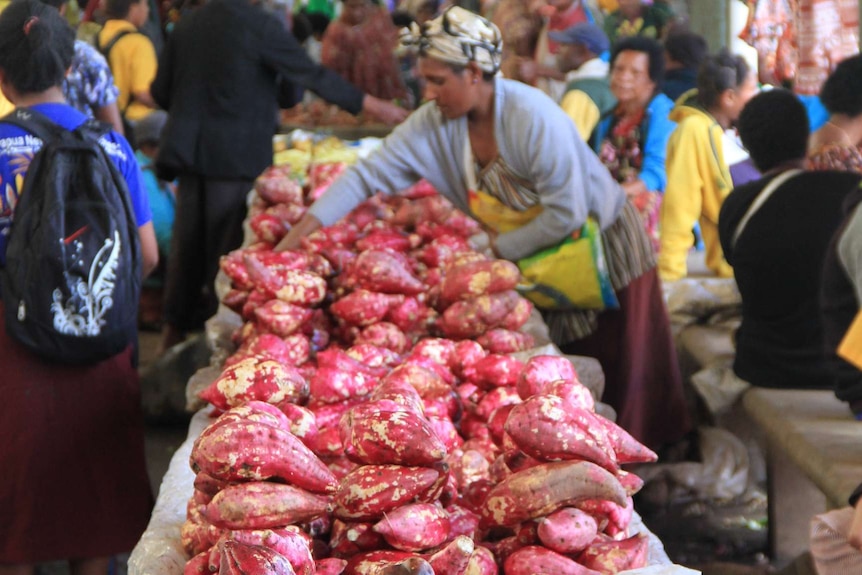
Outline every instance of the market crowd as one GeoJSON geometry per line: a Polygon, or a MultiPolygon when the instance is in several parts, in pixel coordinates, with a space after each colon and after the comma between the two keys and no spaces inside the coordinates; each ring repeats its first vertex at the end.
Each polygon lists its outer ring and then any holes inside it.
{"type": "MultiPolygon", "coordinates": [[[[543,309],[552,340],[566,354],[598,357],[606,377],[605,401],[615,409],[620,424],[646,445],[660,450],[683,440],[693,429],[661,285],[687,278],[692,257],[700,252],[709,275],[736,280],[742,299],[742,322],[736,334],[735,374],[750,385],[783,388],[830,388],[862,419],[862,376],[857,365],[837,353],[862,303],[862,150],[862,58],[852,55],[836,65],[816,98],[801,98],[785,87],[764,87],[745,59],[724,49],[711,53],[704,38],[690,31],[670,1],[612,0],[260,0],[107,0],[71,6],[67,0],[11,0],[0,15],[0,113],[27,108],[69,131],[94,118],[110,125],[106,148],[132,199],[147,281],[164,289],[164,315],[148,322],[162,325],[164,350],[182,341],[216,311],[215,279],[220,257],[241,245],[248,191],[269,163],[280,111],[330,104],[370,122],[398,125],[375,153],[343,173],[276,248],[295,248],[303,236],[337,221],[378,190],[403,190],[423,178],[484,228],[495,256],[516,262],[558,243],[592,220],[600,229],[613,303],[604,309],[543,309]]],[[[3,366],[0,459],[8,471],[0,481],[0,575],[32,573],[36,562],[67,558],[74,574],[107,573],[110,555],[132,548],[147,524],[152,504],[143,454],[143,426],[134,345],[104,361],[84,366],[50,363],[22,348],[0,327],[0,362],[3,366]]],[[[18,125],[0,120],[0,263],[5,264],[7,238],[28,167],[43,143],[18,125]]]]}

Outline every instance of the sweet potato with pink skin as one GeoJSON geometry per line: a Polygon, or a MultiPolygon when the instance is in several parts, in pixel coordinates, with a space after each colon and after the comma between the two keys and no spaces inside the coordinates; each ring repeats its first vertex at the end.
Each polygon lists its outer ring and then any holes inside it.
{"type": "Polygon", "coordinates": [[[525,325],[530,318],[533,310],[533,305],[528,299],[520,298],[511,311],[502,321],[498,327],[513,331],[518,331],[525,325]]]}
{"type": "Polygon", "coordinates": [[[352,372],[324,367],[320,367],[309,382],[310,394],[317,403],[336,403],[353,398],[359,398],[367,396],[376,386],[378,380],[368,374],[360,372],[352,372]]]}
{"type": "Polygon", "coordinates": [[[449,266],[457,254],[471,250],[468,242],[463,238],[458,236],[447,234],[443,234],[433,239],[414,254],[417,259],[430,268],[439,268],[449,266]]]}
{"type": "Polygon", "coordinates": [[[516,358],[506,355],[490,354],[473,365],[472,370],[467,376],[469,380],[484,389],[490,389],[494,387],[502,387],[511,386],[513,390],[524,364],[516,358]]]}
{"type": "MultiPolygon", "coordinates": [[[[487,422],[491,438],[498,444],[502,442],[505,431],[504,430],[505,423],[512,409],[516,403],[508,403],[510,404],[503,405],[491,412],[487,422]]],[[[506,388],[497,388],[501,390],[506,388]]]]}
{"type": "Polygon", "coordinates": [[[489,420],[493,412],[502,407],[510,405],[516,405],[522,403],[521,399],[518,395],[514,387],[498,387],[485,394],[476,407],[476,415],[485,420],[489,420]]]}
{"type": "Polygon", "coordinates": [[[462,435],[469,440],[480,438],[483,439],[490,439],[490,431],[486,421],[472,413],[466,413],[459,423],[460,430],[462,435]]]}
{"type": "Polygon", "coordinates": [[[462,535],[454,537],[455,538],[441,549],[426,558],[433,569],[435,575],[462,575],[464,574],[475,547],[473,540],[469,537],[462,535]]]}
{"type": "Polygon", "coordinates": [[[458,504],[453,503],[446,506],[445,509],[450,519],[450,537],[467,536],[472,540],[476,540],[479,527],[480,518],[476,513],[458,504]]]}
{"type": "Polygon", "coordinates": [[[304,306],[311,306],[320,303],[326,295],[327,289],[325,280],[318,274],[302,269],[283,269],[266,267],[254,254],[245,254],[244,261],[249,277],[255,288],[262,291],[272,298],[276,298],[284,302],[304,306]]]}
{"type": "Polygon", "coordinates": [[[470,299],[483,295],[501,292],[514,289],[520,279],[520,271],[514,263],[504,260],[493,260],[473,262],[455,266],[451,265],[445,270],[445,276],[441,285],[441,295],[444,302],[451,302],[470,299]]]}
{"type": "Polygon", "coordinates": [[[225,369],[219,378],[199,394],[200,398],[211,403],[217,408],[223,411],[249,401],[258,400],[273,404],[288,400],[298,403],[308,397],[309,387],[305,379],[293,368],[274,361],[249,358],[225,369]]]}
{"type": "Polygon", "coordinates": [[[644,484],[644,480],[634,473],[622,470],[617,471],[617,478],[625,490],[628,496],[632,496],[640,491],[644,484]]]}
{"type": "Polygon", "coordinates": [[[391,295],[359,289],[335,301],[329,308],[330,312],[336,317],[351,325],[362,327],[374,324],[382,320],[389,310],[391,306],[395,304],[391,295]]]}
{"type": "Polygon", "coordinates": [[[278,243],[287,233],[290,227],[287,223],[275,216],[264,212],[256,215],[249,219],[249,225],[252,231],[258,240],[270,243],[278,243]]]}
{"type": "Polygon", "coordinates": [[[202,471],[217,479],[228,481],[264,480],[274,478],[286,481],[298,487],[317,493],[334,492],[337,486],[337,479],[321,460],[295,436],[288,431],[253,421],[227,423],[217,427],[213,432],[201,437],[194,445],[190,458],[193,469],[202,471]]]}
{"type": "Polygon", "coordinates": [[[434,312],[426,305],[420,302],[416,297],[408,296],[401,302],[391,307],[384,318],[387,322],[391,323],[405,333],[412,332],[427,333],[427,324],[430,318],[434,317],[434,312]]]}
{"type": "Polygon", "coordinates": [[[459,434],[456,427],[448,416],[426,416],[428,422],[435,434],[445,446],[447,453],[457,448],[463,444],[463,440],[459,434]]]}
{"type": "Polygon", "coordinates": [[[270,214],[280,219],[291,226],[299,222],[307,211],[307,209],[304,205],[298,204],[291,204],[281,203],[270,207],[265,210],[265,213],[270,214]]]}
{"type": "Polygon", "coordinates": [[[224,423],[239,421],[249,420],[267,424],[286,430],[290,431],[290,420],[280,408],[270,403],[256,400],[251,400],[230,409],[219,416],[210,427],[224,423]]]}
{"type": "Polygon", "coordinates": [[[302,188],[291,175],[289,166],[271,166],[264,171],[254,182],[254,188],[260,197],[272,204],[303,204],[303,195],[302,188]]]}
{"type": "Polygon", "coordinates": [[[210,499],[221,490],[231,484],[230,483],[222,480],[217,479],[204,472],[200,472],[195,475],[193,485],[195,491],[206,494],[210,499]]]}
{"type": "Polygon", "coordinates": [[[221,302],[226,307],[239,314],[241,314],[243,308],[249,297],[249,291],[237,289],[234,288],[222,297],[221,302]]]}
{"type": "Polygon", "coordinates": [[[435,504],[427,503],[418,503],[403,506],[389,512],[373,527],[374,531],[382,534],[387,543],[397,549],[404,551],[417,551],[429,549],[438,546],[448,539],[451,526],[446,512],[435,504]]]}
{"type": "Polygon", "coordinates": [[[361,252],[372,249],[383,250],[390,250],[398,252],[406,252],[419,246],[421,239],[418,235],[412,234],[406,234],[398,230],[391,229],[385,229],[373,230],[364,237],[358,240],[355,245],[357,250],[361,252]]]}
{"type": "Polygon", "coordinates": [[[534,347],[535,341],[532,335],[525,333],[499,328],[493,328],[477,338],[477,342],[492,354],[507,354],[520,352],[534,347]]]}
{"type": "Polygon", "coordinates": [[[248,276],[248,272],[245,266],[244,259],[245,254],[243,250],[236,250],[226,255],[222,256],[219,260],[219,267],[227,276],[230,279],[232,288],[245,291],[250,291],[255,287],[248,276]]]}
{"type": "Polygon", "coordinates": [[[242,346],[237,351],[237,353],[245,352],[249,354],[267,358],[284,363],[288,363],[289,351],[284,339],[272,334],[266,333],[257,335],[244,342],[242,346]]]}
{"type": "Polygon", "coordinates": [[[387,322],[379,322],[364,328],[359,334],[354,341],[354,345],[368,344],[389,349],[400,354],[406,352],[410,344],[404,333],[394,324],[387,322]]]}
{"type": "Polygon", "coordinates": [[[598,526],[596,520],[589,514],[577,508],[563,508],[541,519],[538,525],[537,534],[543,545],[560,554],[570,554],[579,552],[586,548],[595,538],[598,532],[598,526]]]}
{"type": "Polygon", "coordinates": [[[483,295],[467,300],[460,300],[447,307],[438,321],[438,327],[448,337],[460,339],[476,338],[491,329],[501,326],[507,315],[511,313],[521,298],[515,291],[511,290],[491,294],[483,295]]]}
{"type": "Polygon", "coordinates": [[[384,541],[381,535],[373,531],[373,523],[352,522],[348,523],[336,519],[333,524],[329,542],[332,554],[336,557],[347,558],[362,552],[375,550],[384,546],[384,541]]]}
{"type": "Polygon", "coordinates": [[[609,439],[617,459],[622,464],[628,463],[655,462],[658,458],[657,454],[647,447],[642,444],[624,429],[613,422],[603,417],[597,415],[596,418],[602,425],[609,439]]]}
{"type": "Polygon", "coordinates": [[[395,381],[406,382],[414,387],[421,397],[425,397],[431,395],[437,395],[448,392],[451,388],[442,377],[430,369],[416,363],[406,363],[392,370],[389,374],[385,376],[384,381],[395,381]]]}
{"type": "MultiPolygon", "coordinates": [[[[273,299],[269,294],[262,290],[254,288],[249,294],[240,312],[240,314],[245,321],[253,321],[257,324],[257,319],[254,311],[263,306],[273,299]]],[[[257,331],[263,331],[261,328],[257,331]]]]}
{"type": "Polygon", "coordinates": [[[342,479],[336,492],[333,512],[336,517],[345,521],[376,521],[386,513],[400,506],[415,500],[425,500],[429,492],[440,480],[441,473],[435,469],[424,467],[407,467],[396,465],[370,465],[358,467],[342,479]]]}
{"type": "Polygon", "coordinates": [[[189,556],[194,556],[203,552],[211,548],[218,540],[221,536],[224,530],[216,526],[205,520],[201,513],[198,509],[193,507],[194,511],[190,512],[188,517],[181,527],[180,532],[180,539],[184,550],[189,556]]]}
{"type": "Polygon", "coordinates": [[[251,482],[232,485],[220,491],[206,507],[204,511],[204,517],[215,526],[230,529],[262,529],[285,526],[306,521],[326,512],[330,503],[330,498],[316,495],[295,486],[265,482],[251,482]]]}
{"type": "Polygon", "coordinates": [[[254,316],[261,327],[265,330],[281,337],[286,337],[300,331],[311,318],[313,313],[311,309],[277,300],[271,300],[254,310],[254,316]]]}
{"type": "Polygon", "coordinates": [[[463,489],[477,481],[490,479],[490,464],[483,454],[474,450],[469,449],[465,451],[461,450],[453,452],[447,460],[450,466],[450,471],[455,477],[459,488],[463,489]]]}
{"type": "Polygon", "coordinates": [[[332,557],[315,561],[316,575],[342,575],[344,572],[348,562],[346,560],[332,557]]]}
{"type": "Polygon", "coordinates": [[[600,530],[610,535],[614,535],[626,532],[633,516],[633,501],[630,495],[626,500],[625,504],[621,505],[612,502],[599,499],[594,499],[578,502],[576,507],[591,515],[598,520],[607,519],[607,524],[600,530]]]}
{"type": "Polygon", "coordinates": [[[424,415],[425,411],[423,400],[414,387],[402,379],[384,379],[374,390],[369,397],[369,401],[374,402],[381,400],[389,400],[418,415],[424,415]]]}
{"type": "Polygon", "coordinates": [[[421,357],[429,359],[436,363],[450,368],[452,360],[456,347],[456,343],[451,340],[440,338],[426,338],[419,341],[411,350],[410,357],[421,357]]]}
{"type": "Polygon", "coordinates": [[[192,557],[186,564],[184,568],[183,575],[211,575],[218,572],[216,571],[212,571],[209,566],[209,558],[210,552],[209,550],[205,550],[192,557]]]}
{"type": "Polygon", "coordinates": [[[471,556],[466,569],[463,575],[498,575],[499,570],[495,560],[494,555],[488,548],[481,546],[476,546],[471,556]]]}
{"type": "Polygon", "coordinates": [[[588,461],[566,461],[555,463],[547,463],[515,473],[496,486],[488,495],[481,509],[482,522],[486,525],[513,525],[531,519],[544,516],[564,507],[574,506],[577,502],[589,499],[606,499],[624,506],[626,499],[625,492],[615,477],[604,469],[588,461]]]}
{"type": "Polygon", "coordinates": [[[313,436],[306,438],[305,443],[314,453],[320,457],[338,457],[344,455],[344,448],[339,431],[337,427],[321,428],[318,433],[313,436]]]}
{"type": "Polygon", "coordinates": [[[377,378],[381,378],[391,371],[385,366],[375,366],[363,363],[352,356],[342,349],[332,347],[317,354],[317,360],[319,367],[327,367],[351,372],[355,371],[365,373],[373,376],[377,378]]]}
{"type": "Polygon", "coordinates": [[[590,389],[577,381],[571,382],[560,380],[547,385],[542,393],[560,397],[567,402],[570,406],[584,409],[591,412],[595,412],[595,400],[590,389]]]}
{"type": "Polygon", "coordinates": [[[572,407],[559,397],[550,395],[535,395],[511,410],[504,427],[505,431],[522,451],[537,459],[546,461],[580,459],[594,462],[615,473],[618,467],[610,444],[594,414],[582,409],[572,407]]]}
{"type": "Polygon", "coordinates": [[[248,545],[234,541],[226,541],[220,544],[221,559],[218,571],[220,575],[251,575],[263,573],[275,575],[294,575],[294,571],[288,560],[278,553],[266,547],[257,545],[248,545]]]}
{"type": "MultiPolygon", "coordinates": [[[[458,381],[450,369],[427,358],[415,356],[413,356],[404,361],[404,365],[418,366],[434,373],[438,378],[442,379],[446,386],[450,388],[458,381]]],[[[419,392],[424,397],[428,394],[434,395],[438,395],[444,392],[443,386],[441,386],[427,391],[429,392],[425,393],[419,392]]]]}
{"type": "Polygon", "coordinates": [[[279,554],[288,560],[297,575],[313,575],[315,567],[310,548],[312,538],[297,527],[291,526],[280,529],[248,530],[235,530],[226,532],[209,553],[209,566],[210,572],[217,572],[220,566],[221,552],[221,545],[229,540],[246,545],[266,547],[279,554]]]}
{"type": "Polygon", "coordinates": [[[517,550],[506,558],[504,565],[504,572],[508,575],[532,575],[537,573],[561,575],[599,575],[601,574],[549,549],[538,546],[528,546],[517,550]]]}
{"type": "Polygon", "coordinates": [[[555,382],[561,380],[568,382],[578,381],[576,370],[571,362],[566,357],[550,355],[537,355],[527,361],[519,375],[516,385],[518,392],[522,399],[526,399],[534,395],[545,393],[545,388],[555,382]]]}
{"type": "Polygon", "coordinates": [[[360,287],[373,291],[392,294],[415,295],[424,291],[424,284],[414,275],[405,257],[401,254],[386,250],[371,249],[363,252],[357,257],[351,269],[352,276],[360,287]]]}
{"type": "Polygon", "coordinates": [[[384,550],[378,550],[359,554],[350,559],[344,571],[344,575],[398,575],[404,573],[410,573],[414,575],[433,575],[433,571],[427,563],[419,555],[402,551],[384,550]]]}
{"type": "Polygon", "coordinates": [[[288,423],[288,429],[291,433],[304,442],[306,439],[316,435],[319,431],[314,413],[308,409],[289,402],[282,402],[275,406],[286,416],[288,423]]]}
{"type": "Polygon", "coordinates": [[[649,546],[648,537],[641,533],[624,540],[619,541],[599,535],[579,557],[579,561],[584,565],[604,575],[610,575],[624,571],[646,567],[648,562],[649,546]]]}
{"type": "Polygon", "coordinates": [[[367,464],[392,464],[412,466],[429,465],[442,460],[446,454],[446,447],[437,436],[425,418],[412,412],[405,411],[380,412],[379,417],[356,419],[353,423],[348,436],[342,435],[346,455],[354,461],[367,464]]]}
{"type": "Polygon", "coordinates": [[[346,351],[347,355],[363,364],[373,368],[390,367],[395,367],[401,363],[401,356],[389,349],[369,344],[359,344],[351,347],[346,351]]]}

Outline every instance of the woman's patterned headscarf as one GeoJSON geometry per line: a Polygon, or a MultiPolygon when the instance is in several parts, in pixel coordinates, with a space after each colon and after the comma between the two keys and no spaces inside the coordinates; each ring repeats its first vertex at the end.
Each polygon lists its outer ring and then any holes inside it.
{"type": "Polygon", "coordinates": [[[457,66],[465,66],[470,62],[475,62],[485,73],[494,74],[499,70],[502,45],[500,30],[488,20],[458,6],[453,6],[444,11],[441,15],[427,22],[421,27],[414,22],[409,29],[402,29],[401,42],[405,46],[418,48],[419,54],[457,66]]]}

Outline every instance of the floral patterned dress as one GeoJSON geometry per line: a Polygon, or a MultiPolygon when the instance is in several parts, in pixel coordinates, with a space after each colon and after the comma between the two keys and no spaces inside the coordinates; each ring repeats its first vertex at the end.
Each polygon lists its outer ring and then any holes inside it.
{"type": "Polygon", "coordinates": [[[858,147],[847,144],[831,143],[833,144],[826,144],[808,158],[807,163],[807,167],[812,170],[824,171],[825,170],[850,171],[862,173],[862,152],[858,147]]]}
{"type": "MultiPolygon", "coordinates": [[[[643,139],[642,129],[645,113],[642,111],[634,116],[615,119],[608,135],[601,144],[599,155],[600,159],[618,182],[622,184],[632,182],[638,179],[643,159],[642,143],[643,139]]],[[[654,250],[658,253],[659,245],[659,213],[661,202],[661,195],[656,191],[645,191],[630,199],[640,215],[654,250]]]]}

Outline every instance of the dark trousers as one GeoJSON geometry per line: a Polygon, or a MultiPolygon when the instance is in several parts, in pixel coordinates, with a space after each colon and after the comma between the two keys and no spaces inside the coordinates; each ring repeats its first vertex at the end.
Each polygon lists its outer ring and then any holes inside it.
{"type": "Polygon", "coordinates": [[[246,198],[253,185],[253,181],[213,179],[191,175],[182,175],[179,179],[177,194],[176,211],[165,289],[165,319],[168,324],[180,330],[187,331],[201,328],[205,320],[215,314],[218,304],[214,288],[214,280],[219,268],[219,257],[241,246],[243,235],[242,224],[246,215],[246,198]]]}

